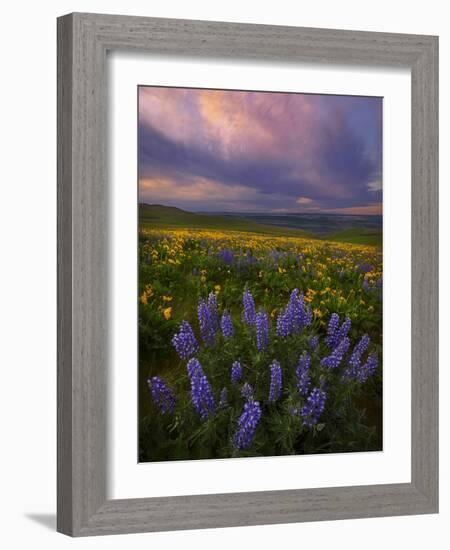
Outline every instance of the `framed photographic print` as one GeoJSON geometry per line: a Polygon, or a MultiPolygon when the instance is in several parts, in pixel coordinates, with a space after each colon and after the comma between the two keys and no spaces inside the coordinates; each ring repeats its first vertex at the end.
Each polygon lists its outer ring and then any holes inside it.
{"type": "Polygon", "coordinates": [[[438,46],[437,37],[71,13],[58,19],[58,531],[75,536],[438,512],[437,302],[438,46]]]}

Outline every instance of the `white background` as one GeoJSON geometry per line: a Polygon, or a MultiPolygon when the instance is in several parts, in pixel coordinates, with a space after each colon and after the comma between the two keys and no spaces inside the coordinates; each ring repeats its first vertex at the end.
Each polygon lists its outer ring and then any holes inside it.
{"type": "Polygon", "coordinates": [[[449,390],[448,353],[443,354],[441,378],[441,513],[437,516],[371,519],[307,524],[138,535],[72,540],[54,533],[55,493],[56,330],[55,257],[56,217],[56,137],[56,40],[55,17],[66,12],[83,11],[295,25],[362,30],[440,34],[441,133],[440,137],[441,159],[441,265],[442,335],[446,336],[450,328],[447,313],[450,307],[448,284],[450,219],[448,215],[450,167],[449,163],[450,29],[444,2],[438,0],[401,2],[385,0],[369,3],[348,0],[302,3],[285,0],[269,3],[237,0],[225,2],[170,0],[164,2],[113,1],[59,1],[10,3],[2,8],[1,56],[2,82],[0,89],[1,174],[0,229],[2,263],[0,293],[1,328],[0,339],[2,378],[0,402],[1,434],[1,490],[2,546],[9,548],[34,547],[57,548],[76,547],[120,548],[126,545],[130,548],[222,548],[252,546],[268,549],[281,544],[319,548],[390,548],[400,540],[408,548],[447,548],[450,514],[449,467],[450,461],[449,400],[445,398],[449,390]]]}
{"type": "Polygon", "coordinates": [[[407,318],[410,314],[411,291],[409,271],[403,268],[411,262],[410,248],[403,243],[410,241],[410,192],[411,78],[409,70],[373,69],[358,67],[327,67],[308,64],[285,65],[242,62],[238,65],[228,60],[183,60],[118,52],[109,58],[109,121],[111,129],[109,143],[109,169],[112,212],[110,253],[112,257],[110,272],[113,277],[109,299],[112,314],[108,409],[109,429],[109,498],[128,498],[251,491],[406,482],[410,481],[410,371],[411,323],[398,323],[398,310],[407,318]],[[135,259],[137,240],[136,186],[129,183],[137,181],[136,149],[137,145],[136,86],[141,83],[196,87],[271,90],[276,82],[276,90],[383,96],[383,250],[384,310],[383,367],[384,452],[331,454],[319,456],[263,457],[258,458],[136,464],[137,431],[129,428],[136,426],[138,368],[130,371],[129,364],[137,364],[137,265],[135,259]],[[399,216],[402,220],[403,233],[397,230],[399,216]]]}

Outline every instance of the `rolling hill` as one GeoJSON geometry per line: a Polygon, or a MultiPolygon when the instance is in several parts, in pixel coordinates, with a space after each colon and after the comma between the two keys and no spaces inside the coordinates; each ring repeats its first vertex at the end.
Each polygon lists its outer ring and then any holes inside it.
{"type": "Polygon", "coordinates": [[[366,245],[380,246],[382,242],[382,235],[381,231],[357,227],[324,235],[316,235],[304,230],[259,223],[250,219],[246,219],[236,216],[219,215],[206,213],[193,213],[174,207],[162,205],[140,203],[139,208],[139,225],[157,228],[174,229],[188,228],[195,229],[211,229],[227,231],[246,231],[265,235],[282,236],[293,236],[332,241],[366,245]]]}
{"type": "Polygon", "coordinates": [[[313,237],[305,231],[296,229],[287,229],[275,226],[260,224],[243,218],[222,216],[211,214],[200,214],[188,212],[178,208],[168,206],[152,204],[139,204],[139,224],[154,227],[173,228],[211,229],[224,230],[245,231],[263,234],[283,236],[296,236],[313,237]]]}

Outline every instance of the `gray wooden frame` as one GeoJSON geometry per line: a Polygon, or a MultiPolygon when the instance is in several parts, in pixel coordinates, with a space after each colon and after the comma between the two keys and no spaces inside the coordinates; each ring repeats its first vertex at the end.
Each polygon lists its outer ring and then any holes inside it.
{"type": "Polygon", "coordinates": [[[434,513],[438,511],[438,75],[438,37],[427,36],[133,17],[75,13],[58,18],[58,485],[57,527],[60,532],[75,536],[281,523],[397,515],[434,513]],[[347,487],[119,500],[106,500],[106,450],[107,306],[108,192],[106,149],[106,51],[126,49],[153,54],[164,54],[328,63],[400,66],[410,68],[412,74],[412,483],[347,487]]]}

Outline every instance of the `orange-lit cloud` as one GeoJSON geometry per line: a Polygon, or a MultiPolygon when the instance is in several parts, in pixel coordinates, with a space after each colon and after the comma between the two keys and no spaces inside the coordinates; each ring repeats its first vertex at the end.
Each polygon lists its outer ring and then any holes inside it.
{"type": "Polygon", "coordinates": [[[313,203],[314,202],[312,199],[305,197],[299,197],[296,201],[297,204],[304,205],[308,205],[313,203]]]}

